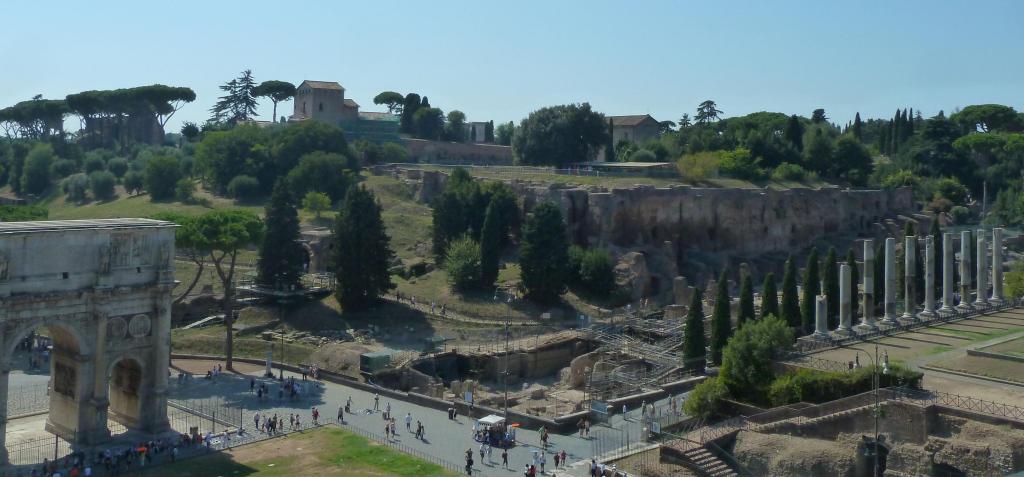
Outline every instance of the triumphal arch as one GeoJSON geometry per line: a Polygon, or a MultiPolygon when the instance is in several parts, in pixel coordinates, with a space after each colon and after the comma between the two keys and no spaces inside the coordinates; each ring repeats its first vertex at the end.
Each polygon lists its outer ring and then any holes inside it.
{"type": "Polygon", "coordinates": [[[24,339],[40,327],[51,339],[48,430],[78,444],[93,444],[109,438],[108,417],[130,429],[154,434],[168,430],[167,409],[167,385],[170,345],[170,295],[173,285],[174,223],[147,219],[105,219],[0,223],[0,408],[0,439],[4,439],[7,417],[6,407],[12,356],[24,339]]]}

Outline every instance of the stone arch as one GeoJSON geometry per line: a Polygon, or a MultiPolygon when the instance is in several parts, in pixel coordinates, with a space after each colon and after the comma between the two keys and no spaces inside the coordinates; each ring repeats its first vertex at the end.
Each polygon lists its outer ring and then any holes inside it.
{"type": "Polygon", "coordinates": [[[108,385],[108,414],[110,418],[130,429],[139,428],[142,405],[142,396],[144,388],[147,384],[145,360],[133,354],[126,354],[111,360],[105,372],[106,381],[108,385]]]}
{"type": "Polygon", "coordinates": [[[67,349],[79,355],[91,355],[91,347],[83,332],[75,326],[74,321],[54,316],[50,316],[22,321],[15,329],[8,334],[4,344],[3,355],[4,362],[10,362],[12,356],[18,345],[33,332],[40,328],[46,328],[53,336],[55,351],[60,344],[62,349],[67,349]]]}

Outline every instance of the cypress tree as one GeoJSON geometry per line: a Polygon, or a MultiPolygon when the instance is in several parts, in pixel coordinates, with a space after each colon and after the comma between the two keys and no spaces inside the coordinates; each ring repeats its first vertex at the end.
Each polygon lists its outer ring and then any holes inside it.
{"type": "Polygon", "coordinates": [[[799,301],[797,286],[797,275],[794,256],[790,255],[786,261],[783,282],[782,286],[781,317],[789,326],[795,329],[802,329],[801,307],[799,301]]]}
{"type": "Polygon", "coordinates": [[[299,220],[294,200],[283,180],[278,180],[273,189],[270,200],[265,208],[265,216],[266,232],[260,245],[260,258],[257,269],[257,282],[260,286],[280,290],[289,290],[299,286],[307,253],[299,242],[300,230],[299,220]]]}
{"type": "Polygon", "coordinates": [[[892,125],[892,130],[890,136],[891,147],[890,148],[891,153],[895,154],[899,148],[899,140],[901,136],[900,129],[901,124],[900,123],[900,112],[898,109],[891,123],[892,125]]]}
{"type": "Polygon", "coordinates": [[[717,285],[717,289],[712,318],[711,341],[711,354],[712,362],[716,365],[721,364],[722,350],[727,343],[732,331],[730,305],[730,298],[728,290],[728,270],[726,269],[720,275],[717,285]]]}
{"type": "Polygon", "coordinates": [[[608,117],[608,131],[607,142],[605,146],[605,162],[616,162],[616,154],[614,146],[614,138],[613,134],[614,130],[612,119],[608,117]]]}
{"type": "Polygon", "coordinates": [[[802,152],[803,148],[803,141],[804,127],[798,116],[794,114],[789,119],[787,122],[786,128],[784,132],[784,137],[798,152],[802,152]]]}
{"type": "Polygon", "coordinates": [[[687,369],[696,371],[704,368],[706,356],[706,348],[705,329],[704,322],[705,318],[702,305],[702,291],[697,287],[694,291],[685,324],[683,350],[684,365],[687,369]]]}
{"type": "Polygon", "coordinates": [[[814,331],[815,323],[815,298],[820,292],[820,284],[818,250],[813,247],[807,259],[802,292],[803,293],[800,310],[802,321],[803,334],[809,334],[814,331]]]}
{"type": "Polygon", "coordinates": [[[827,298],[828,324],[829,329],[835,329],[838,324],[839,296],[838,261],[837,252],[834,247],[830,247],[826,256],[823,273],[823,277],[825,289],[824,292],[827,298]]]}
{"type": "Polygon", "coordinates": [[[502,234],[502,219],[499,215],[498,206],[493,198],[487,207],[480,238],[481,263],[481,285],[485,288],[491,287],[495,282],[498,276],[501,251],[503,239],[502,234]]]}
{"type": "Polygon", "coordinates": [[[568,260],[568,242],[563,217],[557,206],[550,202],[543,202],[536,207],[523,226],[520,254],[521,277],[528,296],[533,300],[544,303],[552,303],[557,301],[559,297],[566,289],[569,277],[568,260]]]}
{"type": "Polygon", "coordinates": [[[853,134],[859,141],[863,141],[862,130],[862,121],[858,111],[855,115],[854,121],[852,127],[853,134]]]}
{"type": "Polygon", "coordinates": [[[932,236],[934,254],[933,267],[933,272],[934,276],[933,285],[936,292],[936,296],[941,296],[941,284],[943,280],[943,256],[944,252],[942,236],[942,232],[940,227],[938,214],[936,213],[933,218],[929,234],[932,236]]]}
{"type": "Polygon", "coordinates": [[[756,318],[754,302],[752,280],[748,274],[742,281],[740,294],[739,311],[737,322],[737,328],[743,325],[744,322],[753,320],[756,318]]]}
{"type": "Polygon", "coordinates": [[[772,273],[768,273],[764,280],[762,294],[762,300],[761,319],[763,319],[767,316],[775,316],[776,318],[780,318],[778,297],[774,274],[772,273]]]}
{"type": "Polygon", "coordinates": [[[889,153],[889,132],[890,128],[888,124],[882,128],[879,135],[878,146],[880,153],[888,155],[889,153]]]}
{"type": "Polygon", "coordinates": [[[858,315],[859,305],[859,291],[860,273],[857,267],[856,257],[853,249],[851,246],[846,256],[846,264],[850,267],[851,271],[850,295],[851,299],[851,319],[853,322],[858,315]]]}
{"type": "Polygon", "coordinates": [[[914,133],[915,128],[914,119],[914,112],[912,108],[911,108],[907,116],[907,123],[908,137],[912,137],[914,133]]]}
{"type": "Polygon", "coordinates": [[[390,261],[394,254],[390,247],[390,239],[386,232],[381,216],[381,207],[374,194],[363,186],[349,188],[337,217],[334,233],[335,245],[332,263],[337,277],[336,297],[345,309],[362,308],[377,300],[381,294],[394,287],[388,270],[390,261]]]}
{"type": "MultiPolygon", "coordinates": [[[[875,257],[873,266],[874,270],[869,272],[874,274],[874,287],[873,291],[875,308],[874,312],[876,316],[881,312],[884,302],[882,298],[884,295],[884,278],[885,260],[884,255],[885,251],[884,240],[878,243],[875,248],[875,257]]],[[[866,269],[864,273],[869,273],[866,269]]]]}

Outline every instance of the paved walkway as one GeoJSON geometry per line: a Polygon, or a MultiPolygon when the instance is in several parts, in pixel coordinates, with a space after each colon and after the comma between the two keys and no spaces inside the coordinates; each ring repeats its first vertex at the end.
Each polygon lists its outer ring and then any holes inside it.
{"type": "MultiPolygon", "coordinates": [[[[263,367],[239,363],[237,367],[242,374],[225,373],[212,380],[204,379],[205,371],[214,365],[213,361],[177,360],[172,363],[169,397],[177,401],[200,400],[194,402],[208,405],[220,403],[241,413],[239,417],[232,416],[231,421],[241,419],[247,432],[254,432],[253,414],[270,415],[276,414],[287,422],[288,414],[298,414],[305,427],[311,424],[311,408],[319,408],[321,422],[334,421],[339,408],[351,396],[354,414],[346,414],[346,426],[352,426],[377,436],[383,436],[384,424],[381,413],[390,404],[398,429],[397,441],[417,451],[443,460],[462,468],[466,449],[474,450],[475,475],[503,477],[521,475],[524,466],[532,461],[535,452],[541,452],[538,429],[518,429],[517,434],[518,445],[509,451],[509,470],[500,466],[500,450],[495,449],[491,461],[479,459],[479,445],[471,437],[473,421],[462,415],[453,421],[442,411],[381,396],[378,412],[373,411],[373,393],[340,384],[307,381],[299,399],[277,398],[278,380],[262,378],[263,367]],[[404,428],[405,413],[411,413],[413,427],[419,420],[424,424],[426,438],[420,441],[404,428]],[[250,379],[266,384],[272,393],[261,400],[249,392],[250,379]],[[180,382],[177,375],[182,368],[194,373],[194,378],[180,382]]],[[[634,408],[625,421],[619,413],[604,423],[594,423],[589,436],[551,434],[546,452],[548,475],[585,475],[588,461],[594,456],[610,453],[621,447],[640,447],[641,424],[634,408]],[[558,470],[553,474],[553,454],[563,450],[567,453],[570,468],[558,470]]],[[[11,386],[37,385],[49,381],[46,374],[29,374],[14,370],[11,374],[11,386]]],[[[654,403],[657,413],[668,413],[668,398],[654,403]]],[[[301,382],[301,376],[285,371],[285,378],[294,377],[301,382]]],[[[218,422],[213,427],[220,431],[226,427],[218,422]]],[[[204,433],[209,424],[200,419],[204,433]]],[[[9,433],[7,442],[18,439],[9,433]]],[[[37,425],[31,425],[32,431],[41,431],[37,425]]]]}
{"type": "MultiPolygon", "coordinates": [[[[502,477],[520,475],[525,465],[531,462],[534,452],[541,452],[538,429],[518,429],[517,434],[518,445],[509,452],[509,470],[500,466],[500,451],[495,449],[491,461],[479,458],[479,445],[471,437],[473,421],[461,415],[455,421],[447,419],[446,412],[381,396],[378,411],[374,411],[374,394],[339,384],[306,382],[306,391],[298,400],[280,399],[277,394],[277,380],[266,379],[255,373],[249,376],[224,374],[212,381],[197,377],[183,384],[172,376],[171,399],[224,399],[241,408],[247,432],[253,429],[252,415],[256,412],[287,418],[288,414],[298,414],[303,422],[309,424],[312,406],[318,407],[322,421],[335,419],[339,408],[351,396],[354,414],[346,415],[347,424],[382,437],[385,424],[380,414],[390,405],[398,427],[397,440],[406,446],[463,467],[466,449],[473,449],[476,470],[473,475],[502,477]],[[411,413],[413,426],[420,420],[424,425],[426,438],[421,441],[405,430],[404,419],[405,413],[411,413]],[[249,392],[250,379],[266,383],[272,391],[270,397],[261,400],[249,392]]],[[[551,434],[546,452],[548,476],[553,474],[553,452],[567,451],[569,463],[578,463],[569,474],[561,472],[557,475],[586,475],[582,463],[594,456],[625,445],[638,446],[641,429],[634,410],[631,419],[625,421],[618,415],[612,417],[606,425],[594,425],[589,438],[581,438],[575,433],[568,435],[551,434]]],[[[666,412],[668,403],[667,399],[655,403],[658,412],[666,412]]],[[[293,373],[285,372],[285,378],[297,376],[293,373]]]]}

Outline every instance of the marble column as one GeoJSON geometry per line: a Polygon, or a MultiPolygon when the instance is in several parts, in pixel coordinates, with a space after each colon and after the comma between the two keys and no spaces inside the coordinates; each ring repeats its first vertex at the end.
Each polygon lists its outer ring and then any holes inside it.
{"type": "Polygon", "coordinates": [[[849,264],[844,263],[840,265],[839,274],[839,325],[835,332],[839,335],[848,335],[852,334],[852,299],[851,295],[852,281],[852,273],[849,264]]]}
{"type": "Polygon", "coordinates": [[[896,284],[895,253],[895,238],[889,237],[885,241],[884,296],[884,314],[881,323],[889,325],[896,324],[895,291],[896,284]]]}
{"type": "Polygon", "coordinates": [[[960,264],[959,268],[960,274],[960,302],[958,306],[959,309],[965,311],[973,309],[971,302],[972,277],[971,262],[971,232],[966,230],[961,232],[961,241],[960,264]]]}
{"type": "Polygon", "coordinates": [[[904,267],[904,311],[900,319],[908,321],[917,321],[916,311],[917,303],[915,294],[916,272],[916,254],[917,238],[914,236],[905,236],[904,255],[905,260],[904,267]]]}
{"type": "Polygon", "coordinates": [[[925,295],[923,305],[923,309],[918,315],[918,317],[924,319],[936,317],[935,304],[935,283],[934,268],[935,260],[934,237],[930,235],[925,237],[924,273],[925,283],[925,295]]]}
{"type": "Polygon", "coordinates": [[[988,305],[988,289],[987,242],[984,230],[977,230],[977,244],[976,271],[977,281],[975,305],[988,305]]]}
{"type": "Polygon", "coordinates": [[[862,321],[857,327],[858,330],[867,332],[877,330],[877,325],[875,324],[874,309],[874,247],[873,240],[867,239],[863,244],[864,270],[863,275],[862,321]]]}
{"type": "Polygon", "coordinates": [[[998,305],[1003,303],[1003,267],[1002,248],[1003,228],[994,228],[992,232],[992,294],[989,302],[994,305],[998,305]]]}
{"type": "Polygon", "coordinates": [[[952,311],[954,305],[953,301],[954,285],[954,252],[953,248],[954,234],[948,232],[943,234],[943,254],[942,258],[943,262],[942,273],[942,307],[937,311],[944,312],[948,312],[952,311]]]}
{"type": "Polygon", "coordinates": [[[817,295],[815,301],[815,318],[816,330],[813,334],[813,338],[818,339],[828,339],[830,336],[828,331],[827,314],[827,299],[826,295],[817,295]]]}

